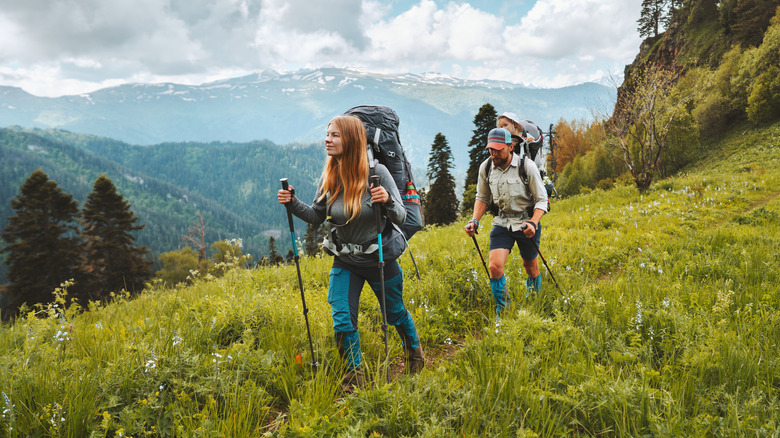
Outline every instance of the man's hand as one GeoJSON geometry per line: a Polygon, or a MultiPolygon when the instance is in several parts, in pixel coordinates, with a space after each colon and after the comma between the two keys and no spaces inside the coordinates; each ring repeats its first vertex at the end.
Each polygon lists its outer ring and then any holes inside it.
{"type": "Polygon", "coordinates": [[[479,225],[479,221],[476,219],[471,219],[466,225],[464,230],[469,237],[473,237],[478,231],[479,225]]]}
{"type": "Polygon", "coordinates": [[[530,221],[522,224],[521,229],[526,237],[529,238],[533,238],[536,233],[536,225],[534,222],[530,221]]]}

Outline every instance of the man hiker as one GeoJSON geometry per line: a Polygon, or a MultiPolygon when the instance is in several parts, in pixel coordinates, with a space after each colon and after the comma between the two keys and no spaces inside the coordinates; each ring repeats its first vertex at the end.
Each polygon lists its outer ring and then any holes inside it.
{"type": "Polygon", "coordinates": [[[505,264],[513,246],[517,243],[527,276],[526,282],[527,290],[526,297],[531,293],[538,293],[541,288],[541,278],[537,260],[538,253],[536,249],[540,242],[541,234],[540,218],[547,212],[548,199],[539,170],[532,160],[513,152],[513,141],[510,132],[503,128],[494,128],[488,135],[487,148],[491,156],[480,165],[478,177],[476,198],[473,211],[473,218],[465,225],[465,231],[468,236],[473,236],[478,231],[479,223],[491,202],[495,202],[500,211],[493,221],[493,227],[490,233],[489,270],[491,289],[495,300],[497,317],[510,300],[505,275],[505,264]]]}

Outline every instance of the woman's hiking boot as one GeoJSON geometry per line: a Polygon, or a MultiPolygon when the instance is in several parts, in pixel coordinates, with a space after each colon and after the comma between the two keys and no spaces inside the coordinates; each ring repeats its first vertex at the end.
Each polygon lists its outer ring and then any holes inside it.
{"type": "Polygon", "coordinates": [[[416,348],[405,348],[405,359],[406,361],[405,372],[409,374],[417,374],[425,368],[425,356],[421,344],[416,348]]]}
{"type": "Polygon", "coordinates": [[[335,334],[338,351],[346,371],[342,378],[342,388],[345,393],[351,393],[357,388],[365,388],[365,377],[362,369],[360,357],[360,346],[357,331],[350,333],[344,333],[338,332],[335,334]]]}
{"type": "Polygon", "coordinates": [[[356,389],[365,389],[365,377],[362,368],[355,368],[347,371],[342,379],[342,388],[345,393],[352,393],[356,389]]]}

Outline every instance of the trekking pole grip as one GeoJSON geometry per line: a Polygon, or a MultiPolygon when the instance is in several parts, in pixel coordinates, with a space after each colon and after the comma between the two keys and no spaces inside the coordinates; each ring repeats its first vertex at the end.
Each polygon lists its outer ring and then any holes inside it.
{"type": "MultiPolygon", "coordinates": [[[[378,252],[380,264],[384,263],[383,259],[382,246],[382,235],[381,218],[382,214],[380,204],[374,203],[373,205],[375,216],[377,231],[377,236],[379,248],[378,247],[378,252]]],[[[373,188],[380,186],[380,177],[377,175],[372,175],[370,178],[370,182],[373,188]]]]}
{"type": "MultiPolygon", "coordinates": [[[[377,228],[378,232],[381,232],[381,212],[379,208],[378,209],[379,205],[375,204],[375,213],[377,224],[377,228]]],[[[380,177],[377,175],[372,175],[369,179],[373,189],[380,186],[380,177]]]]}
{"type": "MultiPolygon", "coordinates": [[[[294,232],[292,217],[292,215],[290,209],[290,203],[288,202],[285,206],[287,212],[289,227],[291,232],[294,232]]],[[[288,180],[287,178],[281,178],[280,181],[282,186],[282,190],[289,191],[289,187],[288,180]]],[[[291,194],[295,193],[291,191],[291,194]]]]}

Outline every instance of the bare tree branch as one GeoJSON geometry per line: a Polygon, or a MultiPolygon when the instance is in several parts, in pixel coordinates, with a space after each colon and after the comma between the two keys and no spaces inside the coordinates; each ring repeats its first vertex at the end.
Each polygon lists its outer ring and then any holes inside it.
{"type": "Polygon", "coordinates": [[[200,223],[193,226],[188,230],[188,234],[182,236],[184,240],[192,243],[198,251],[199,255],[199,261],[205,261],[206,259],[205,227],[205,223],[203,217],[199,211],[197,214],[200,223]]]}
{"type": "Polygon", "coordinates": [[[607,148],[626,165],[640,190],[647,190],[657,173],[666,148],[666,141],[674,121],[686,111],[686,104],[697,94],[695,90],[683,96],[673,90],[679,76],[673,70],[657,66],[650,66],[635,77],[633,87],[623,94],[616,105],[613,114],[605,121],[605,127],[609,135],[606,144],[607,148]]]}

